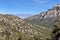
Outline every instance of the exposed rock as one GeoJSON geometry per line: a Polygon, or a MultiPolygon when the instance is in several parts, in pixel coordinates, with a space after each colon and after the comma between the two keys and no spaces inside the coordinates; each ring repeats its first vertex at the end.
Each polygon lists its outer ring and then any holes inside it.
{"type": "Polygon", "coordinates": [[[31,17],[26,18],[25,20],[26,20],[31,23],[35,23],[41,25],[49,26],[56,22],[57,18],[60,18],[60,4],[56,4],[58,5],[52,6],[54,7],[45,12],[41,12],[40,14],[35,15],[31,17]]]}

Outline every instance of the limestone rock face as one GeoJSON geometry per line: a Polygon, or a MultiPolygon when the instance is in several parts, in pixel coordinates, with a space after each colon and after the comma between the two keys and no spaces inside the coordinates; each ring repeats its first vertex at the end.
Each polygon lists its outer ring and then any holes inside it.
{"type": "Polygon", "coordinates": [[[43,12],[37,15],[27,18],[29,20],[37,19],[39,18],[37,17],[42,18],[40,17],[45,18],[57,17],[58,14],[60,17],[60,4],[56,4],[58,5],[54,5],[53,8],[52,8],[45,12],[43,12]]]}
{"type": "Polygon", "coordinates": [[[37,25],[37,22],[40,26],[40,24],[43,25],[43,23],[46,27],[47,24],[49,26],[57,20],[57,18],[60,18],[60,4],[56,4],[58,5],[55,5],[50,9],[45,12],[41,12],[40,14],[35,15],[31,17],[26,18],[25,20],[30,21],[31,24],[32,22],[32,21],[36,23],[37,25]]]}

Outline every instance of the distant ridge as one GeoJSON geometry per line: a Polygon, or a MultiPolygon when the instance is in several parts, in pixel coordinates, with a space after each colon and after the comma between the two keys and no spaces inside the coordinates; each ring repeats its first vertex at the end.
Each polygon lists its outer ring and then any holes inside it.
{"type": "Polygon", "coordinates": [[[28,17],[34,15],[32,14],[13,14],[15,15],[22,18],[23,19],[27,18],[28,17]]]}

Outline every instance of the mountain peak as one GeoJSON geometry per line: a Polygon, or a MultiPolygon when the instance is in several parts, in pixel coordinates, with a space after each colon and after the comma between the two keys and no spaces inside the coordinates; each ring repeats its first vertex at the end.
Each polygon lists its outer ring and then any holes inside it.
{"type": "Polygon", "coordinates": [[[56,7],[59,6],[60,8],[60,4],[53,5],[56,7]]]}
{"type": "Polygon", "coordinates": [[[54,8],[58,10],[59,8],[60,10],[60,4],[57,4],[53,6],[54,8]]]}

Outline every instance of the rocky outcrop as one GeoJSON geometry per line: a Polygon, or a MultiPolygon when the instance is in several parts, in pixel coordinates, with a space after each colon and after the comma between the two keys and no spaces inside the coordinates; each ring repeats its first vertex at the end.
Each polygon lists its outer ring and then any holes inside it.
{"type": "Polygon", "coordinates": [[[26,20],[31,23],[33,23],[31,22],[41,25],[39,24],[43,25],[44,23],[45,26],[49,26],[53,23],[56,22],[57,18],[60,18],[60,4],[56,4],[58,5],[54,5],[52,8],[45,12],[43,12],[34,16],[26,18],[25,20],[26,20]]]}

